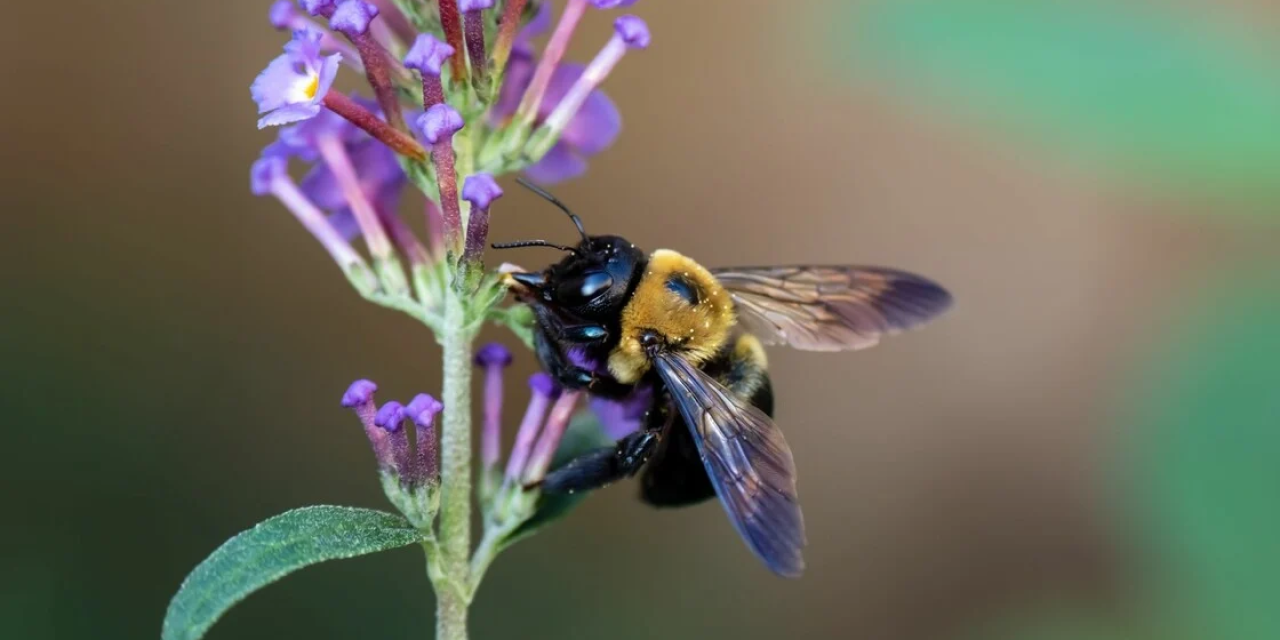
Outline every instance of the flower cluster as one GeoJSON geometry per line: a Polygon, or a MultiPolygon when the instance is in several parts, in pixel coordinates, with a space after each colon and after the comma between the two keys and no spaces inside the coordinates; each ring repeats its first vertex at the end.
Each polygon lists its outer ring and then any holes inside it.
{"type": "Polygon", "coordinates": [[[378,386],[371,381],[362,379],[352,383],[342,397],[341,404],[357,415],[371,444],[388,498],[418,526],[428,525],[438,506],[439,467],[437,438],[434,427],[436,417],[444,406],[429,394],[418,394],[407,406],[393,400],[378,407],[373,398],[378,386]]]}
{"type": "Polygon", "coordinates": [[[439,302],[449,285],[472,295],[481,283],[481,255],[487,239],[490,204],[503,194],[493,176],[520,171],[545,184],[581,175],[589,157],[610,146],[621,129],[616,106],[598,89],[625,52],[649,45],[649,32],[642,19],[625,14],[614,19],[614,35],[587,66],[564,61],[567,46],[587,10],[631,6],[636,0],[569,0],[553,29],[549,6],[536,0],[409,0],[373,2],[362,0],[278,0],[270,9],[269,23],[292,34],[281,55],[271,61],[250,86],[260,114],[259,127],[281,127],[278,138],[266,147],[250,173],[253,192],[277,197],[336,260],[360,293],[371,300],[414,313],[434,327],[439,326],[439,302]],[[425,194],[426,243],[399,216],[400,197],[409,183],[425,194]],[[332,88],[342,66],[364,75],[372,91],[372,100],[345,94],[332,88]],[[288,174],[291,159],[310,167],[299,183],[288,174]],[[538,54],[532,41],[550,31],[545,48],[538,54]],[[362,238],[369,260],[352,243],[362,238]]]}
{"type": "Polygon", "coordinates": [[[529,343],[533,319],[526,306],[498,307],[506,292],[499,274],[486,272],[482,260],[489,232],[491,206],[504,195],[496,177],[521,171],[543,184],[575,177],[585,170],[588,160],[612,144],[620,131],[620,113],[599,88],[626,53],[649,46],[649,29],[638,16],[612,14],[613,34],[587,65],[565,61],[565,51],[589,12],[632,6],[637,0],[568,0],[554,20],[545,0],[277,0],[269,12],[270,25],[291,35],[281,55],[270,61],[250,86],[262,127],[278,131],[251,169],[251,191],[277,198],[323,246],[364,299],[411,314],[432,329],[442,349],[443,381],[439,400],[422,393],[408,403],[374,403],[375,385],[365,379],[352,384],[341,401],[358,416],[375,454],[384,492],[419,534],[437,604],[437,638],[464,640],[467,609],[490,562],[503,548],[567,512],[573,497],[545,495],[537,486],[558,459],[610,444],[605,438],[636,428],[644,407],[592,403],[607,427],[572,419],[583,394],[560,391],[544,373],[530,379],[532,395],[504,465],[500,463],[504,371],[513,357],[496,344],[472,353],[472,342],[485,321],[504,323],[529,343]],[[481,485],[473,496],[470,380],[473,363],[485,371],[484,423],[480,435],[481,485]],[[362,75],[370,89],[365,95],[335,90],[341,72],[362,75]],[[406,191],[423,194],[423,222],[401,218],[406,191]],[[484,538],[472,546],[472,503],[476,498],[484,513],[484,538]]]}

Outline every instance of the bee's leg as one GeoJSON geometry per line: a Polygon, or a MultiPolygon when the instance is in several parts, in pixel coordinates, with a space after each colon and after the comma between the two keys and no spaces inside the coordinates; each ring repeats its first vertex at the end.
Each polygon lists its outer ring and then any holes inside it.
{"type": "Polygon", "coordinates": [[[540,484],[541,490],[551,493],[570,493],[601,488],[615,481],[634,475],[649,459],[655,450],[659,441],[660,431],[638,431],[623,438],[613,447],[603,447],[584,454],[548,474],[540,484]]]}
{"type": "Polygon", "coordinates": [[[590,387],[595,377],[590,371],[576,366],[569,362],[561,349],[547,334],[540,325],[534,332],[535,350],[544,370],[563,388],[571,390],[585,390],[590,387]]]}
{"type": "Polygon", "coordinates": [[[570,362],[556,341],[552,339],[549,331],[544,324],[539,324],[534,334],[536,353],[545,371],[554,378],[561,387],[571,390],[585,390],[595,395],[612,398],[624,397],[633,391],[634,386],[621,383],[606,373],[599,373],[577,366],[570,362]]]}
{"type": "Polygon", "coordinates": [[[561,328],[560,335],[565,341],[577,344],[590,345],[603,343],[608,339],[609,335],[607,329],[601,325],[593,324],[583,324],[585,325],[566,326],[561,328]]]}
{"type": "Polygon", "coordinates": [[[550,336],[556,338],[556,342],[566,342],[578,345],[592,345],[601,344],[609,339],[609,331],[605,326],[593,323],[575,324],[569,324],[557,314],[545,305],[536,304],[532,306],[538,326],[543,328],[550,336]]]}

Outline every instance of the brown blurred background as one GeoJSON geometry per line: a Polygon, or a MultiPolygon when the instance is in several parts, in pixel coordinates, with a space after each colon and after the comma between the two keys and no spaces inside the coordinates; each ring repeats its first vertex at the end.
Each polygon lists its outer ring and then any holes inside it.
{"type": "MultiPolygon", "coordinates": [[[[588,176],[555,189],[598,232],[620,233],[647,248],[672,247],[711,265],[806,262],[880,263],[932,275],[955,293],[956,309],[927,329],[850,356],[771,352],[779,412],[799,468],[809,534],[808,573],[799,583],[775,579],[755,563],[715,505],[658,514],[638,504],[627,485],[594,496],[569,519],[499,558],[472,612],[475,638],[809,637],[907,640],[963,637],[1010,609],[1066,600],[1111,611],[1128,607],[1130,540],[1111,513],[1107,470],[1132,360],[1149,350],[1195,287],[1228,263],[1274,266],[1280,228],[1227,210],[1262,206],[1116,184],[959,118],[950,120],[886,90],[826,73],[815,20],[835,4],[645,0],[634,8],[654,30],[652,49],[627,58],[606,86],[626,120],[618,145],[593,161],[588,176]]],[[[0,634],[8,638],[147,637],[157,633],[166,603],[187,571],[225,538],[267,516],[307,503],[383,506],[367,447],[337,399],[350,379],[373,377],[395,398],[439,389],[438,350],[427,331],[402,315],[360,302],[326,256],[275,202],[248,194],[248,165],[271,136],[257,130],[247,85],[284,40],[265,23],[266,0],[228,2],[8,3],[0,53],[1,269],[0,368],[5,436],[0,634]]],[[[307,569],[232,610],[210,637],[426,637],[430,632],[429,594],[416,551],[403,551],[307,569]]],[[[495,239],[571,235],[561,218],[530,195],[511,188],[495,212],[495,239]]],[[[1191,10],[1230,15],[1262,33],[1280,33],[1280,9],[1270,2],[1202,2],[1191,10]]],[[[608,21],[591,17],[572,51],[582,60],[606,37],[608,21]]],[[[529,265],[555,257],[531,252],[510,257],[529,265]]],[[[525,355],[515,373],[533,370],[525,355]]]]}

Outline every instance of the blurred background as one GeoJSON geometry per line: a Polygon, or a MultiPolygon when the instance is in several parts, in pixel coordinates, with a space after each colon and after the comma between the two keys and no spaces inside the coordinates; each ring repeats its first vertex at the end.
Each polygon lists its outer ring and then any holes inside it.
{"type": "MultiPolygon", "coordinates": [[[[555,189],[598,232],[621,233],[646,248],[672,247],[710,265],[839,261],[889,265],[933,276],[954,291],[958,306],[927,329],[852,355],[771,352],[780,421],[795,452],[809,529],[808,572],[798,583],[774,578],[751,557],[714,503],[670,513],[647,510],[626,484],[593,496],[571,517],[499,558],[472,611],[475,638],[818,638],[1046,640],[1280,639],[1280,47],[1280,5],[1262,0],[1028,2],[1024,0],[645,1],[631,9],[650,21],[655,45],[623,63],[605,87],[624,113],[624,135],[582,178],[555,189]]],[[[0,481],[0,638],[155,637],[168,600],[188,571],[227,537],[275,513],[310,503],[385,507],[364,435],[336,401],[352,378],[375,378],[391,398],[438,390],[438,350],[427,331],[403,315],[361,302],[325,254],[277,203],[248,194],[248,166],[274,134],[257,131],[247,86],[285,40],[265,23],[268,2],[106,2],[8,3],[0,61],[0,220],[0,422],[5,429],[0,481]]],[[[418,551],[407,549],[302,570],[232,610],[209,638],[430,637],[432,609],[418,551]]],[[[495,212],[494,239],[572,235],[556,211],[511,188],[495,212]]],[[[590,14],[572,54],[586,60],[608,36],[609,19],[590,14]]],[[[556,255],[520,254],[527,265],[556,255]]],[[[526,354],[512,374],[534,370],[526,354]]]]}

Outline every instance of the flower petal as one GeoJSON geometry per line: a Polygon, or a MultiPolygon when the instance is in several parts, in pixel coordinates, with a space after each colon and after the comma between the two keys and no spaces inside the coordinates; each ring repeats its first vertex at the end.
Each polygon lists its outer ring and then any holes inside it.
{"type": "Polygon", "coordinates": [[[579,156],[565,143],[561,142],[552,147],[541,160],[525,169],[526,175],[534,181],[545,185],[563,181],[576,177],[584,173],[587,167],[586,161],[579,156]]]}
{"type": "MultiPolygon", "coordinates": [[[[611,100],[601,91],[592,91],[578,112],[566,127],[560,138],[561,142],[568,143],[581,153],[592,156],[611,145],[616,140],[621,128],[621,119],[618,110],[611,100]]],[[[575,63],[564,63],[553,74],[539,111],[538,120],[543,120],[553,111],[585,71],[585,66],[575,63]]]]}
{"type": "Polygon", "coordinates": [[[332,214],[328,217],[328,222],[343,238],[349,242],[354,240],[360,237],[361,231],[352,211],[347,207],[332,214]]]}
{"type": "Polygon", "coordinates": [[[643,385],[623,399],[617,400],[595,397],[590,398],[589,405],[599,420],[603,431],[612,439],[618,440],[640,429],[645,415],[652,403],[652,389],[643,385]]]}
{"type": "Polygon", "coordinates": [[[593,91],[587,98],[561,134],[560,140],[573,146],[578,152],[589,156],[600,152],[612,145],[619,135],[621,127],[621,119],[619,111],[612,101],[602,91],[593,91]]]}
{"type": "Polygon", "coordinates": [[[317,105],[306,103],[285,106],[275,110],[259,119],[258,124],[259,129],[265,128],[269,126],[278,126],[298,122],[312,118],[319,114],[321,108],[317,105]]]}
{"type": "Polygon", "coordinates": [[[318,83],[314,99],[317,103],[321,102],[332,86],[338,72],[342,58],[341,54],[336,53],[323,57],[320,67],[318,83]]]}
{"type": "Polygon", "coordinates": [[[255,78],[250,88],[252,98],[258,105],[258,113],[263,114],[285,106],[288,102],[286,97],[294,86],[305,80],[305,76],[299,74],[295,69],[294,60],[287,54],[282,54],[272,60],[262,72],[255,78]]]}

